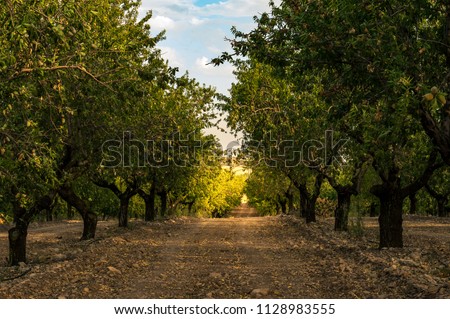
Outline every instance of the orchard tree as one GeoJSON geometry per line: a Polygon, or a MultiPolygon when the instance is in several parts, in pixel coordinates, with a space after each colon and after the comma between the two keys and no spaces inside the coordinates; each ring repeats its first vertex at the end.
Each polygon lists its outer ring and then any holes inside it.
{"type": "Polygon", "coordinates": [[[232,85],[230,98],[224,98],[222,109],[228,113],[228,123],[233,129],[244,132],[246,154],[254,161],[253,165],[265,165],[276,169],[290,179],[292,183],[300,193],[300,212],[307,222],[316,222],[315,207],[325,177],[324,168],[331,165],[333,161],[341,161],[338,142],[337,147],[333,148],[333,127],[326,120],[328,116],[327,107],[320,95],[322,89],[316,74],[304,74],[302,80],[304,90],[300,91],[292,80],[293,75],[287,72],[283,78],[277,77],[277,69],[270,65],[258,62],[253,59],[244,61],[235,59],[237,83],[232,85]]]}
{"type": "Polygon", "coordinates": [[[294,210],[294,188],[291,181],[277,170],[264,166],[253,167],[253,168],[246,182],[244,192],[248,198],[249,205],[253,207],[262,215],[274,215],[279,213],[281,211],[284,215],[294,210]]]}
{"type": "Polygon", "coordinates": [[[0,60],[0,76],[5,80],[0,86],[1,103],[6,106],[1,115],[0,145],[1,161],[1,178],[8,192],[15,218],[15,226],[10,232],[10,265],[25,260],[25,245],[28,225],[34,215],[51,204],[56,192],[80,212],[85,223],[82,239],[94,237],[97,217],[73,189],[73,182],[98,164],[94,162],[98,155],[101,144],[109,129],[118,123],[126,115],[127,105],[121,94],[137,82],[139,69],[144,63],[155,56],[154,46],[161,36],[151,37],[147,23],[151,15],[138,22],[138,2],[125,0],[65,1],[45,0],[34,3],[31,11],[28,2],[8,0],[0,9],[0,19],[2,26],[0,60]]]}
{"type": "Polygon", "coordinates": [[[433,197],[437,204],[437,215],[440,217],[448,217],[449,213],[449,209],[448,205],[450,198],[450,184],[449,182],[450,168],[447,166],[436,171],[434,175],[426,185],[425,188],[428,193],[433,197]]]}
{"type": "Polygon", "coordinates": [[[233,54],[225,53],[215,63],[243,56],[271,65],[279,76],[290,78],[300,91],[305,91],[304,74],[312,73],[320,75],[317,79],[322,88],[321,94],[329,106],[328,118],[335,128],[349,135],[372,159],[372,165],[382,181],[371,190],[380,199],[380,247],[402,247],[402,205],[405,198],[421,189],[439,165],[439,159],[431,147],[421,147],[428,143],[423,136],[426,132],[438,148],[444,160],[448,163],[445,147],[448,123],[448,103],[444,97],[448,89],[448,20],[449,4],[441,1],[420,0],[407,3],[396,1],[377,3],[369,2],[324,0],[318,1],[288,0],[277,6],[271,2],[271,12],[254,19],[258,25],[248,34],[234,30],[235,39],[231,41],[234,50],[233,54]],[[414,165],[417,173],[414,177],[404,174],[414,165]]]}

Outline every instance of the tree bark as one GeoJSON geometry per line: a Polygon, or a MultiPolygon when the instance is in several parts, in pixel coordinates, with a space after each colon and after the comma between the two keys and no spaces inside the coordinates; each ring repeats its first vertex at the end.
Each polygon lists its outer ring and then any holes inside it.
{"type": "Polygon", "coordinates": [[[284,215],[286,215],[287,211],[287,199],[282,197],[282,196],[278,194],[278,197],[277,202],[281,210],[281,213],[284,215]]]}
{"type": "Polygon", "coordinates": [[[62,185],[58,191],[58,192],[62,199],[75,208],[80,214],[83,220],[83,233],[81,237],[81,240],[93,239],[95,236],[98,217],[90,208],[75,192],[70,185],[62,185]]]}
{"type": "Polygon", "coordinates": [[[326,174],[326,177],[330,184],[336,192],[338,196],[337,206],[335,210],[335,224],[334,231],[348,231],[348,220],[351,202],[351,195],[358,195],[360,191],[362,180],[367,170],[366,159],[360,158],[355,164],[350,183],[342,185],[332,176],[326,174]]]}
{"type": "Polygon", "coordinates": [[[9,243],[9,265],[14,266],[19,264],[19,262],[26,262],[26,243],[28,226],[31,218],[31,216],[27,217],[27,211],[16,202],[13,207],[15,220],[15,226],[8,231],[9,243]]]}
{"type": "Polygon", "coordinates": [[[335,210],[335,222],[334,231],[348,231],[348,220],[350,208],[351,201],[351,197],[354,193],[349,189],[344,187],[338,191],[338,201],[337,206],[335,210]]]}
{"type": "Polygon", "coordinates": [[[83,220],[83,231],[82,235],[81,240],[87,240],[95,238],[97,224],[98,218],[96,214],[90,210],[89,210],[87,211],[86,211],[81,215],[83,220]]]}
{"type": "Polygon", "coordinates": [[[157,194],[160,196],[161,202],[161,217],[164,217],[166,215],[167,211],[167,205],[168,201],[167,192],[166,190],[163,190],[157,194]]]}
{"type": "Polygon", "coordinates": [[[155,200],[156,194],[154,185],[151,186],[149,194],[145,193],[143,190],[139,190],[138,193],[140,197],[144,200],[145,205],[145,209],[144,220],[147,221],[154,221],[156,218],[155,200]]]}
{"type": "Polygon", "coordinates": [[[379,248],[392,247],[403,248],[402,208],[404,199],[412,193],[410,192],[406,193],[400,186],[400,179],[397,168],[393,168],[389,172],[383,183],[378,185],[374,185],[371,189],[371,193],[378,197],[380,204],[380,213],[378,218],[379,222],[379,231],[380,237],[379,248]]]}
{"type": "MultiPolygon", "coordinates": [[[[19,264],[19,262],[26,262],[26,243],[28,226],[34,216],[41,212],[41,211],[50,207],[54,199],[56,192],[51,191],[48,195],[43,196],[37,200],[32,207],[28,210],[21,206],[17,200],[14,200],[13,205],[14,222],[15,226],[8,231],[9,247],[9,258],[8,263],[11,267],[19,264]]],[[[15,198],[17,192],[13,189],[13,194],[15,198]]]]}
{"type": "Polygon", "coordinates": [[[308,205],[307,200],[308,202],[307,196],[300,191],[299,190],[300,194],[300,215],[301,217],[306,219],[306,218],[308,214],[308,205]]]}
{"type": "Polygon", "coordinates": [[[386,247],[403,247],[403,239],[402,235],[403,231],[402,224],[403,221],[402,216],[403,202],[405,198],[417,192],[428,183],[434,171],[443,165],[442,163],[436,163],[437,156],[437,152],[433,150],[428,160],[427,166],[421,175],[415,181],[404,187],[401,187],[400,169],[394,165],[385,171],[375,160],[371,163],[383,182],[378,185],[374,185],[371,189],[371,193],[378,197],[380,202],[379,229],[380,227],[380,249],[386,247]]]}
{"type": "Polygon", "coordinates": [[[379,217],[380,239],[379,248],[390,247],[394,247],[403,248],[403,229],[402,224],[403,220],[402,215],[402,210],[404,198],[399,197],[397,192],[394,190],[387,190],[379,197],[380,201],[380,213],[379,217]]]}
{"type": "Polygon", "coordinates": [[[316,176],[314,188],[312,193],[309,193],[307,188],[306,183],[302,182],[292,181],[295,187],[299,190],[300,194],[300,206],[301,216],[305,218],[307,223],[316,222],[316,216],[315,209],[317,198],[319,197],[320,193],[321,186],[323,182],[324,178],[324,174],[317,174],[316,176]]]}
{"type": "Polygon", "coordinates": [[[309,198],[305,195],[301,193],[301,197],[305,198],[304,199],[301,203],[301,209],[302,215],[305,219],[307,224],[308,223],[316,222],[316,216],[315,211],[316,199],[318,198],[313,199],[309,198]]]}
{"type": "Polygon", "coordinates": [[[289,190],[287,193],[286,191],[286,195],[285,193],[288,203],[288,213],[292,212],[294,209],[294,194],[292,194],[289,190]]]}
{"type": "Polygon", "coordinates": [[[119,227],[128,227],[128,218],[129,202],[131,197],[124,194],[124,195],[120,197],[119,218],[119,227]]]}

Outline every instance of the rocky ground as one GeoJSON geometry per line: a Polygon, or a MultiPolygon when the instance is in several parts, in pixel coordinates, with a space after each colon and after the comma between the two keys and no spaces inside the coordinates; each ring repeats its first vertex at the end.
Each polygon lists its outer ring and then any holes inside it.
{"type": "MultiPolygon", "coordinates": [[[[308,226],[301,220],[290,216],[272,217],[252,217],[253,211],[243,210],[235,212],[233,218],[211,219],[178,218],[150,223],[132,220],[130,229],[117,229],[115,221],[100,222],[96,240],[80,242],[81,222],[55,222],[32,226],[29,235],[29,263],[7,268],[5,259],[0,264],[0,298],[450,298],[450,220],[427,217],[407,217],[405,221],[405,248],[377,250],[377,219],[364,218],[362,226],[353,223],[350,234],[333,232],[331,218],[308,226]]],[[[7,233],[3,230],[0,234],[0,256],[7,256],[7,233]]]]}

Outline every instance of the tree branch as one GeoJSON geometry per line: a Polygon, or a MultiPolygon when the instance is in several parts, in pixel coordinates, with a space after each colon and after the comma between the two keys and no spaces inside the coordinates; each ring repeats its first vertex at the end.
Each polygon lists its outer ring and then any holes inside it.
{"type": "Polygon", "coordinates": [[[21,74],[32,73],[38,71],[53,71],[62,70],[73,69],[78,70],[87,75],[95,81],[103,86],[107,87],[109,90],[114,91],[110,86],[105,83],[101,81],[97,77],[87,70],[84,66],[76,65],[64,65],[60,66],[56,66],[40,68],[23,68],[18,72],[15,73],[14,76],[10,77],[9,80],[13,79],[21,74]]]}

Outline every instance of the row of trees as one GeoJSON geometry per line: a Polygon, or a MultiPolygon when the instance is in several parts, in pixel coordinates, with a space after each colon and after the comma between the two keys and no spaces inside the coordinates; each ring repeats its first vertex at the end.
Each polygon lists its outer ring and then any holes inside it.
{"type": "MultiPolygon", "coordinates": [[[[5,0],[0,9],[0,78],[0,95],[2,110],[0,118],[0,211],[12,217],[15,226],[9,230],[9,265],[15,265],[26,260],[26,243],[28,224],[43,210],[50,210],[58,198],[77,210],[83,219],[82,240],[95,237],[99,208],[116,203],[120,226],[127,227],[130,199],[139,194],[145,205],[145,220],[156,219],[158,202],[161,216],[170,210],[175,211],[184,204],[190,210],[201,206],[204,214],[215,214],[236,202],[235,197],[225,195],[212,199],[204,188],[222,187],[225,178],[221,169],[221,152],[214,137],[203,135],[202,130],[212,124],[215,90],[201,85],[186,74],[181,76],[163,60],[155,46],[164,36],[163,32],[152,36],[148,22],[152,13],[138,19],[139,0],[45,0],[33,1],[5,0]],[[205,211],[204,202],[210,204],[205,211]]],[[[234,176],[228,176],[229,187],[236,188],[234,176]]]]}
{"type": "MultiPolygon", "coordinates": [[[[245,131],[245,152],[252,160],[283,173],[299,192],[301,212],[308,222],[315,221],[315,206],[324,181],[328,182],[337,193],[335,230],[346,230],[351,197],[359,193],[364,175],[369,170],[372,174],[370,192],[379,200],[380,247],[402,247],[402,208],[406,198],[412,198],[425,187],[435,198],[439,197],[430,185],[434,171],[446,177],[450,160],[450,105],[444,92],[449,92],[450,49],[450,3],[446,1],[417,0],[408,2],[396,1],[287,0],[278,5],[270,3],[271,11],[255,17],[256,27],[247,34],[233,29],[234,39],[230,40],[233,51],[213,60],[216,65],[228,61],[235,65],[237,81],[231,88],[231,98],[223,97],[222,109],[229,113],[228,122],[235,129],[245,131]]],[[[433,182],[447,199],[448,178],[434,179],[433,182]]]]}

